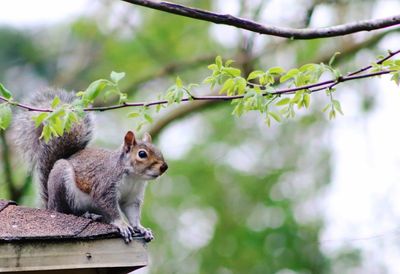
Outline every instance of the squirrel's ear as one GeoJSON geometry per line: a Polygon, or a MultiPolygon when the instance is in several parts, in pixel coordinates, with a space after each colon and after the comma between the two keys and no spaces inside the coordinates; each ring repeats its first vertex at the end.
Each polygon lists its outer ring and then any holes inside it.
{"type": "Polygon", "coordinates": [[[127,153],[131,150],[132,146],[136,145],[136,142],[134,133],[132,131],[128,131],[125,136],[124,141],[124,151],[127,153]]]}
{"type": "Polygon", "coordinates": [[[142,141],[149,143],[152,143],[152,138],[150,134],[146,132],[145,132],[143,136],[142,141]]]}

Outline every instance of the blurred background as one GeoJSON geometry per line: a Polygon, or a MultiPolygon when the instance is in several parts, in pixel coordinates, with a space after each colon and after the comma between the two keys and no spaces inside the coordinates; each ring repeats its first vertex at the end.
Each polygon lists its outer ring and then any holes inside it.
{"type": "MultiPolygon", "coordinates": [[[[231,117],[232,108],[229,103],[203,103],[185,104],[162,111],[148,128],[163,151],[170,167],[166,175],[148,186],[143,213],[143,224],[152,229],[157,239],[149,245],[151,265],[137,273],[275,273],[279,274],[314,273],[400,273],[400,159],[398,118],[400,114],[400,89],[385,77],[342,84],[334,95],[341,101],[345,115],[330,122],[321,110],[328,101],[324,92],[312,96],[312,110],[300,111],[296,118],[268,128],[260,115],[252,112],[240,118],[231,117]]],[[[131,100],[152,99],[167,89],[178,75],[187,83],[198,83],[208,75],[207,65],[213,62],[216,55],[232,59],[244,72],[278,66],[288,69],[308,63],[327,62],[336,51],[342,52],[335,63],[344,73],[369,64],[389,49],[396,50],[400,45],[400,28],[394,28],[336,38],[296,41],[254,34],[231,27],[197,21],[143,8],[118,1],[55,1],[45,0],[29,1],[15,0],[0,2],[0,79],[20,101],[36,90],[51,86],[74,90],[83,90],[94,80],[108,77],[111,71],[124,71],[128,75],[120,84],[131,100]]],[[[395,15],[400,9],[399,0],[280,0],[233,0],[229,1],[183,0],[178,3],[257,20],[265,24],[298,28],[324,27],[359,20],[395,15]]],[[[36,188],[27,166],[18,156],[8,132],[0,133],[0,197],[15,200],[24,205],[37,206],[36,188]]],[[[135,121],[127,118],[128,109],[96,113],[96,137],[92,145],[114,148],[120,145],[124,131],[135,127],[135,121]]],[[[209,87],[201,86],[195,91],[201,94],[210,94],[209,87]]]]}

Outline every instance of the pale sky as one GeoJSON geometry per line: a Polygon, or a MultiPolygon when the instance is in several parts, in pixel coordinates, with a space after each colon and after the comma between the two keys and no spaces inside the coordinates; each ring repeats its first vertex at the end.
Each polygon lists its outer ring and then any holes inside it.
{"type": "Polygon", "coordinates": [[[87,0],[62,1],[58,0],[37,0],[33,1],[27,0],[17,0],[7,1],[3,0],[0,4],[0,24],[3,23],[19,26],[27,27],[35,25],[46,24],[51,24],[67,20],[72,16],[75,16],[85,12],[90,6],[88,5],[89,1],[87,0]]]}

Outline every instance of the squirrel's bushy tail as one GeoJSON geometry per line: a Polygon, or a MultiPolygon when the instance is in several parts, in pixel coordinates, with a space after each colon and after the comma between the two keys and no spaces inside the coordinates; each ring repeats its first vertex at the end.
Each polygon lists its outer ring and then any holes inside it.
{"type": "MultiPolygon", "coordinates": [[[[38,114],[37,112],[21,111],[14,120],[13,127],[13,138],[17,146],[28,161],[37,171],[40,183],[42,202],[47,209],[48,194],[47,187],[47,183],[50,171],[57,160],[67,158],[85,148],[91,139],[92,135],[92,121],[91,116],[87,114],[84,118],[73,126],[69,132],[65,132],[64,136],[52,138],[47,144],[44,139],[40,139],[42,126],[36,128],[32,117],[38,114]]],[[[28,104],[40,107],[49,108],[54,97],[58,96],[63,103],[72,103],[76,97],[74,93],[61,90],[55,90],[49,89],[41,92],[36,92],[28,104]]]]}

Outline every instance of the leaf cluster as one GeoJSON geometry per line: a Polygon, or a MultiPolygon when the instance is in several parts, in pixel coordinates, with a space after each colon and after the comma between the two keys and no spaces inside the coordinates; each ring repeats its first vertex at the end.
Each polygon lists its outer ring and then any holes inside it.
{"type": "MultiPolygon", "coordinates": [[[[214,63],[207,67],[212,73],[203,80],[203,84],[210,85],[211,89],[218,88],[221,95],[206,99],[211,100],[216,99],[231,100],[233,107],[232,114],[239,117],[250,111],[257,111],[265,117],[265,122],[269,126],[272,120],[279,122],[284,118],[292,118],[296,116],[296,111],[303,108],[308,109],[311,104],[311,93],[325,89],[329,101],[322,111],[328,113],[329,120],[335,118],[338,113],[343,114],[340,102],[334,98],[334,86],[345,80],[340,71],[332,66],[334,60],[338,53],[334,53],[328,64],[306,64],[298,68],[293,68],[287,71],[281,67],[274,67],[264,70],[257,70],[250,72],[247,76],[243,76],[241,70],[233,66],[233,60],[223,61],[221,57],[217,56],[214,63]],[[329,74],[332,80],[323,85],[321,79],[324,74],[329,74]],[[287,89],[278,89],[278,85],[285,85],[287,89]]],[[[153,113],[150,106],[155,104],[157,113],[162,108],[185,101],[203,99],[193,95],[193,88],[199,85],[191,84],[185,85],[181,78],[177,77],[174,84],[158,97],[158,102],[127,104],[127,94],[121,91],[118,84],[125,77],[125,73],[112,71],[109,79],[99,79],[93,82],[84,90],[77,93],[75,101],[71,104],[64,103],[56,96],[51,103],[51,109],[33,116],[36,128],[42,126],[42,132],[41,137],[47,142],[52,138],[60,136],[71,130],[72,126],[84,116],[85,111],[91,110],[90,106],[100,97],[107,99],[111,96],[117,96],[119,103],[119,107],[132,106],[140,107],[138,110],[128,113],[128,117],[139,119],[136,130],[140,130],[145,125],[153,122],[153,113]]],[[[349,75],[357,74],[365,71],[390,73],[394,82],[400,86],[400,60],[381,57],[379,61],[366,68],[349,75]]],[[[0,83],[0,99],[5,102],[0,104],[0,130],[4,130],[10,125],[12,117],[11,105],[22,106],[13,100],[12,93],[0,83]]],[[[98,110],[113,109],[106,107],[98,110]]]]}

